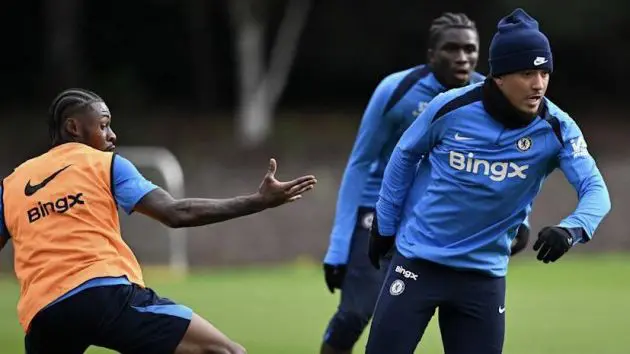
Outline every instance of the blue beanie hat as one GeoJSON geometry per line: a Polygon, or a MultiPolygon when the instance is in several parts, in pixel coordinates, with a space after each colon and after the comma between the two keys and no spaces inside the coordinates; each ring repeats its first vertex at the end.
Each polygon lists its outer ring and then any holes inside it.
{"type": "Polygon", "coordinates": [[[489,60],[491,75],[496,77],[502,75],[524,70],[539,69],[553,72],[553,63],[551,50],[549,42],[547,38],[539,29],[538,22],[523,10],[518,8],[509,15],[501,19],[497,26],[498,31],[494,36],[491,42],[489,60]]]}

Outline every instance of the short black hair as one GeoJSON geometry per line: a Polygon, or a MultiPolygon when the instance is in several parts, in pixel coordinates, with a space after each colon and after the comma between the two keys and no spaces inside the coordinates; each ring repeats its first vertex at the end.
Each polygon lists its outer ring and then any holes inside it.
{"type": "Polygon", "coordinates": [[[95,93],[86,89],[76,88],[72,88],[63,91],[55,97],[49,108],[48,121],[49,134],[52,144],[54,145],[59,143],[60,135],[60,129],[66,119],[72,115],[78,113],[83,109],[87,108],[89,104],[94,102],[103,101],[102,98],[95,93]]]}
{"type": "Polygon", "coordinates": [[[463,13],[455,13],[447,12],[438,17],[433,20],[430,27],[429,34],[428,46],[430,49],[434,49],[442,33],[447,30],[453,28],[469,29],[476,32],[477,30],[475,23],[471,20],[463,13]]]}

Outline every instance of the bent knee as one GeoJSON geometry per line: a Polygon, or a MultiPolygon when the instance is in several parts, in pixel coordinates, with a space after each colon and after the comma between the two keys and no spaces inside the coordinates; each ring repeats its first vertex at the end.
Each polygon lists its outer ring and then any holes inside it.
{"type": "Polygon", "coordinates": [[[335,321],[347,328],[352,328],[361,330],[367,325],[370,320],[372,316],[372,311],[365,311],[367,310],[359,311],[354,310],[352,311],[338,311],[335,315],[334,321],[335,321]]]}

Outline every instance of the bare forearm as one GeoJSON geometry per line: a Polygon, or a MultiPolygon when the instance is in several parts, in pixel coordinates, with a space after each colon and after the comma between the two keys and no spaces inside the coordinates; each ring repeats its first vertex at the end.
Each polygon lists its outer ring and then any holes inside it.
{"type": "Polygon", "coordinates": [[[200,226],[224,221],[256,213],[268,208],[273,208],[299,199],[303,193],[312,189],[317,180],[312,176],[304,176],[288,182],[279,182],[273,176],[276,167],[275,160],[271,158],[269,170],[257,192],[253,194],[226,199],[215,199],[187,198],[176,200],[167,192],[161,188],[155,188],[140,199],[135,205],[133,210],[148,216],[170,227],[176,228],[200,226]]]}
{"type": "Polygon", "coordinates": [[[256,194],[242,196],[226,199],[213,199],[191,198],[183,199],[176,201],[174,211],[176,215],[172,227],[187,227],[200,226],[228,220],[248,215],[259,212],[265,209],[265,205],[260,196],[256,194]]]}

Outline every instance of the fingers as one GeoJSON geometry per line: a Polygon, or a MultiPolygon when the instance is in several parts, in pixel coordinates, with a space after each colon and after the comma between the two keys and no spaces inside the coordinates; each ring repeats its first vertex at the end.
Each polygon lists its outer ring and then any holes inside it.
{"type": "Polygon", "coordinates": [[[293,202],[297,200],[302,198],[302,195],[298,195],[294,196],[288,199],[287,202],[293,202]]]}
{"type": "MultiPolygon", "coordinates": [[[[288,186],[288,188],[296,184],[299,184],[307,181],[312,180],[316,182],[315,176],[311,175],[305,175],[307,176],[302,176],[291,181],[286,182],[282,182],[282,184],[284,184],[288,186]]],[[[269,163],[268,170],[266,176],[268,177],[275,178],[275,174],[277,170],[277,162],[274,158],[270,158],[269,163]]]]}
{"type": "MultiPolygon", "coordinates": [[[[286,202],[293,202],[301,198],[302,194],[314,188],[314,185],[318,182],[314,177],[306,176],[293,181],[302,181],[294,185],[287,191],[289,198],[286,202]]],[[[292,184],[288,184],[289,187],[292,184]]]]}
{"type": "Polygon", "coordinates": [[[571,245],[567,245],[567,240],[560,234],[552,228],[546,227],[539,232],[539,236],[534,246],[534,250],[538,251],[537,260],[547,263],[554,262],[560,258],[563,254],[567,252],[571,245]]]}
{"type": "Polygon", "coordinates": [[[545,259],[547,255],[550,251],[550,247],[546,244],[544,245],[543,245],[537,255],[537,259],[540,260],[541,260],[545,259]]]}
{"type": "Polygon", "coordinates": [[[293,195],[288,198],[290,199],[287,199],[287,202],[292,202],[302,198],[302,194],[314,188],[312,187],[314,186],[310,186],[308,187],[307,187],[303,190],[299,191],[293,195]]]}
{"type": "Polygon", "coordinates": [[[328,289],[331,294],[334,294],[335,289],[331,279],[329,279],[329,276],[326,276],[326,284],[328,289]]]}
{"type": "Polygon", "coordinates": [[[554,262],[560,258],[564,253],[564,252],[556,250],[549,253],[546,261],[545,262],[545,263],[550,262],[554,262]]]}
{"type": "Polygon", "coordinates": [[[300,194],[308,190],[312,189],[316,182],[316,180],[307,180],[290,188],[288,192],[289,195],[293,195],[300,194]]]}
{"type": "Polygon", "coordinates": [[[259,188],[260,193],[264,194],[271,200],[270,205],[277,206],[286,203],[293,202],[301,198],[302,194],[312,189],[317,182],[317,181],[313,175],[302,176],[288,182],[280,182],[274,177],[277,170],[277,162],[273,157],[269,161],[269,167],[264,179],[259,188]]]}
{"type": "Polygon", "coordinates": [[[544,242],[542,238],[539,237],[533,246],[533,250],[537,252],[542,245],[543,243],[544,242]]]}
{"type": "Polygon", "coordinates": [[[308,182],[315,183],[317,182],[315,176],[311,175],[306,175],[308,176],[303,176],[287,182],[281,182],[285,187],[286,188],[291,188],[296,185],[308,182]]]}
{"type": "Polygon", "coordinates": [[[270,158],[267,175],[267,176],[274,177],[277,169],[277,162],[274,158],[270,158]]]}
{"type": "Polygon", "coordinates": [[[311,184],[312,185],[308,185],[297,191],[289,193],[291,196],[288,200],[288,202],[292,202],[302,198],[302,194],[314,188],[315,187],[311,184]]]}
{"type": "Polygon", "coordinates": [[[300,195],[305,193],[308,192],[308,191],[313,189],[315,187],[312,185],[308,185],[310,186],[305,187],[302,189],[294,193],[297,195],[300,195]]]}
{"type": "Polygon", "coordinates": [[[558,245],[552,241],[541,241],[540,250],[537,255],[537,259],[546,263],[555,262],[566,253],[568,249],[564,248],[562,245],[558,245]]]}
{"type": "Polygon", "coordinates": [[[328,289],[330,293],[334,293],[334,288],[332,282],[330,278],[331,277],[330,272],[330,270],[328,270],[327,271],[326,266],[324,266],[324,272],[325,282],[328,289]]]}
{"type": "Polygon", "coordinates": [[[542,237],[539,233],[538,235],[538,238],[534,244],[534,251],[538,251],[539,248],[545,243],[546,237],[542,237]]]}

